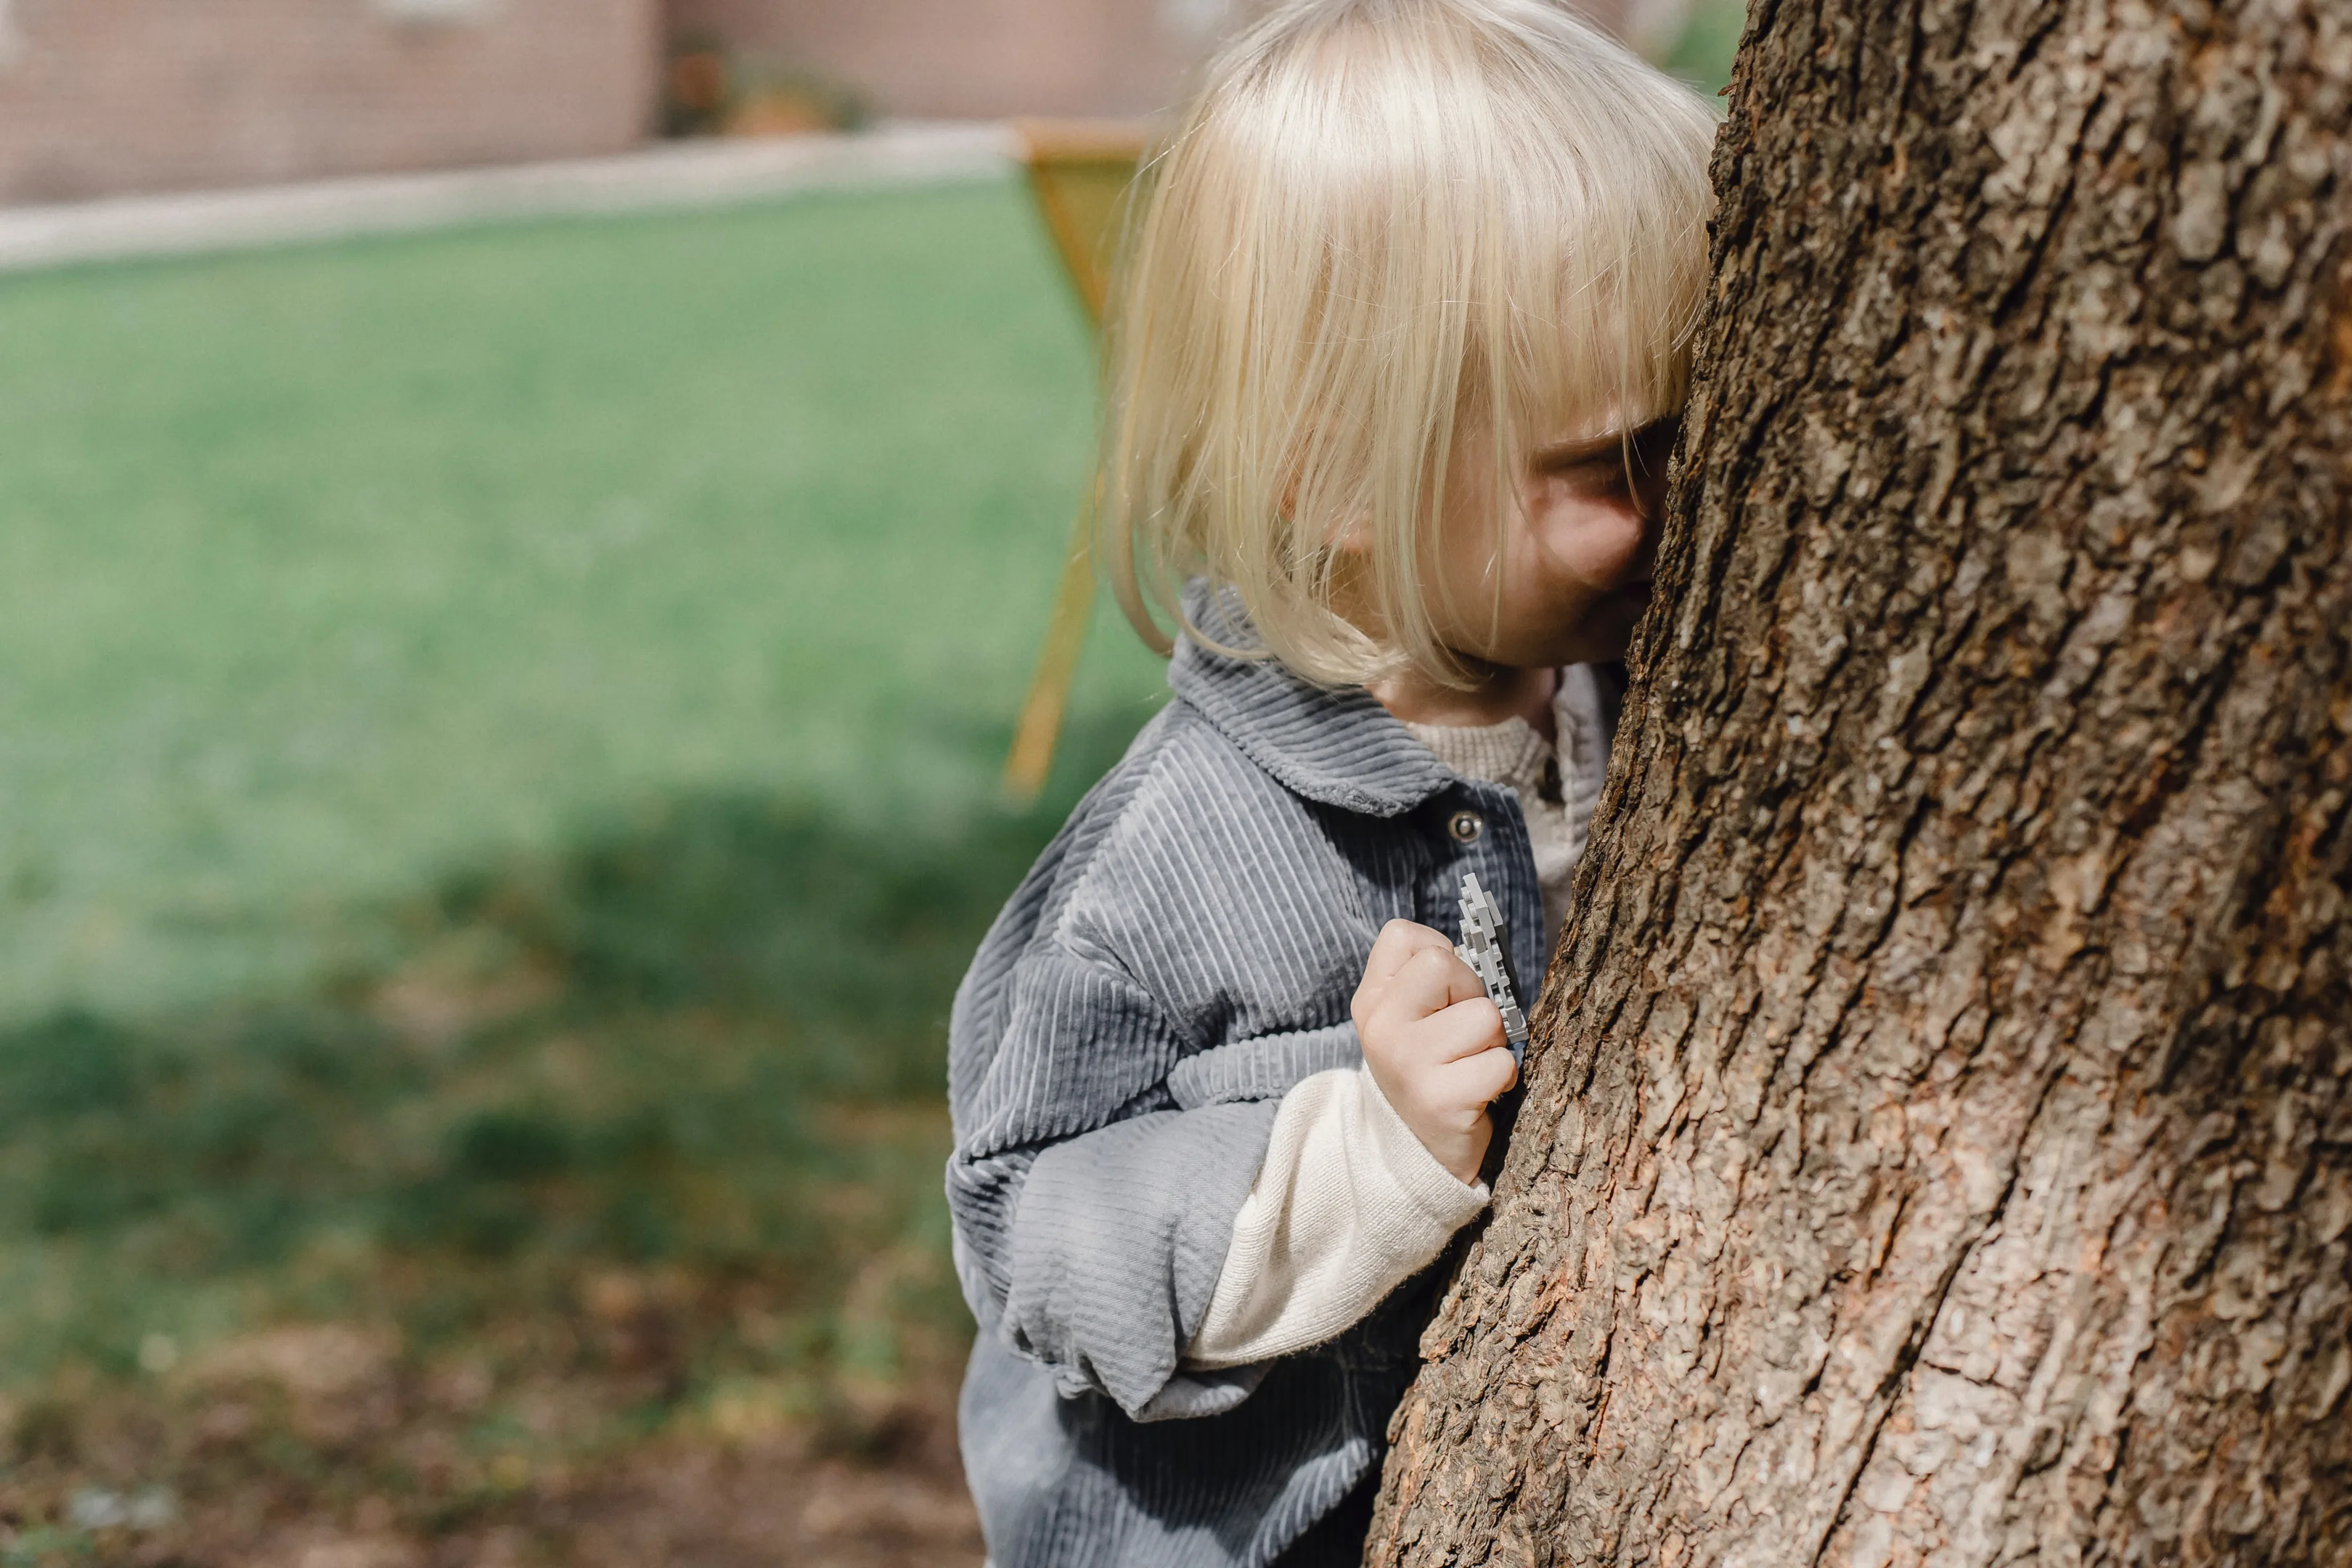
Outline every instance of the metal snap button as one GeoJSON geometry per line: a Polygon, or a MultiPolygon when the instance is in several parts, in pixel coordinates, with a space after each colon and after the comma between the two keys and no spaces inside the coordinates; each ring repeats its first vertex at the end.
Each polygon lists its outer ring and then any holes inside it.
{"type": "Polygon", "coordinates": [[[1474,843],[1482,836],[1485,825],[1482,816],[1476,812],[1465,809],[1454,812],[1448,820],[1447,828],[1452,838],[1459,844],[1467,845],[1474,843]]]}

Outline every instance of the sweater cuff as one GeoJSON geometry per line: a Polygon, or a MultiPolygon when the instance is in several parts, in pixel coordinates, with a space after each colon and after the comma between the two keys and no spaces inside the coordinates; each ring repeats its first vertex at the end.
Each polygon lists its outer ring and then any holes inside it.
{"type": "Polygon", "coordinates": [[[1300,1351],[1330,1339],[1361,1319],[1395,1288],[1432,1261],[1489,1199],[1486,1184],[1460,1183],[1430,1153],[1383,1098],[1367,1069],[1360,1068],[1320,1073],[1300,1082],[1282,1101],[1264,1163],[1237,1218],[1208,1311],[1186,1351],[1185,1361],[1197,1368],[1243,1365],[1300,1351]]]}

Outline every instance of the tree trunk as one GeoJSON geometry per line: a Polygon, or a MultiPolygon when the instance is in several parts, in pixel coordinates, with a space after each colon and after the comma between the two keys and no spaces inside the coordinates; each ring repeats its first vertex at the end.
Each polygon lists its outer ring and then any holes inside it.
{"type": "Polygon", "coordinates": [[[1370,1563],[2352,1563],[2352,0],[1756,0],[1717,162],[1716,277],[1661,574],[1600,821],[1544,993],[1528,1084],[1492,1214],[1423,1343],[1430,1363],[1397,1415],[1370,1563]]]}

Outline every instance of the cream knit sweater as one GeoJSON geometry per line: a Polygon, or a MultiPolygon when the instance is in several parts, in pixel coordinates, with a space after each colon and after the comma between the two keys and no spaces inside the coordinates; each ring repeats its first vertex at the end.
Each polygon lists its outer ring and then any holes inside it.
{"type": "MultiPolygon", "coordinates": [[[[1484,1184],[1463,1184],[1430,1153],[1385,1099],[1366,1067],[1316,1073],[1291,1088],[1279,1105],[1266,1156],[1239,1215],[1208,1311],[1187,1350],[1186,1362],[1200,1368],[1241,1365],[1291,1353],[1331,1338],[1363,1317],[1388,1293],[1429,1263],[1491,1195],[1484,1184]]],[[[1564,668],[1554,701],[1555,743],[1520,718],[1481,727],[1406,726],[1454,773],[1511,787],[1518,798],[1535,858],[1549,944],[1558,935],[1607,763],[1608,701],[1591,668],[1564,668]]]]}

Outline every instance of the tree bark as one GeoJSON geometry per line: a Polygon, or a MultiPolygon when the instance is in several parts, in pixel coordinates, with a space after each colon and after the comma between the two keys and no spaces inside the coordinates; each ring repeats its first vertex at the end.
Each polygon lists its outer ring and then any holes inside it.
{"type": "Polygon", "coordinates": [[[1756,0],[1716,162],[1715,277],[1661,570],[1600,820],[1538,1011],[1538,1044],[1495,1206],[1423,1344],[1429,1364],[1399,1413],[1368,1561],[1381,1564],[1577,1563],[2352,1563],[2352,0],[2210,6],[2189,0],[1756,0]]]}

